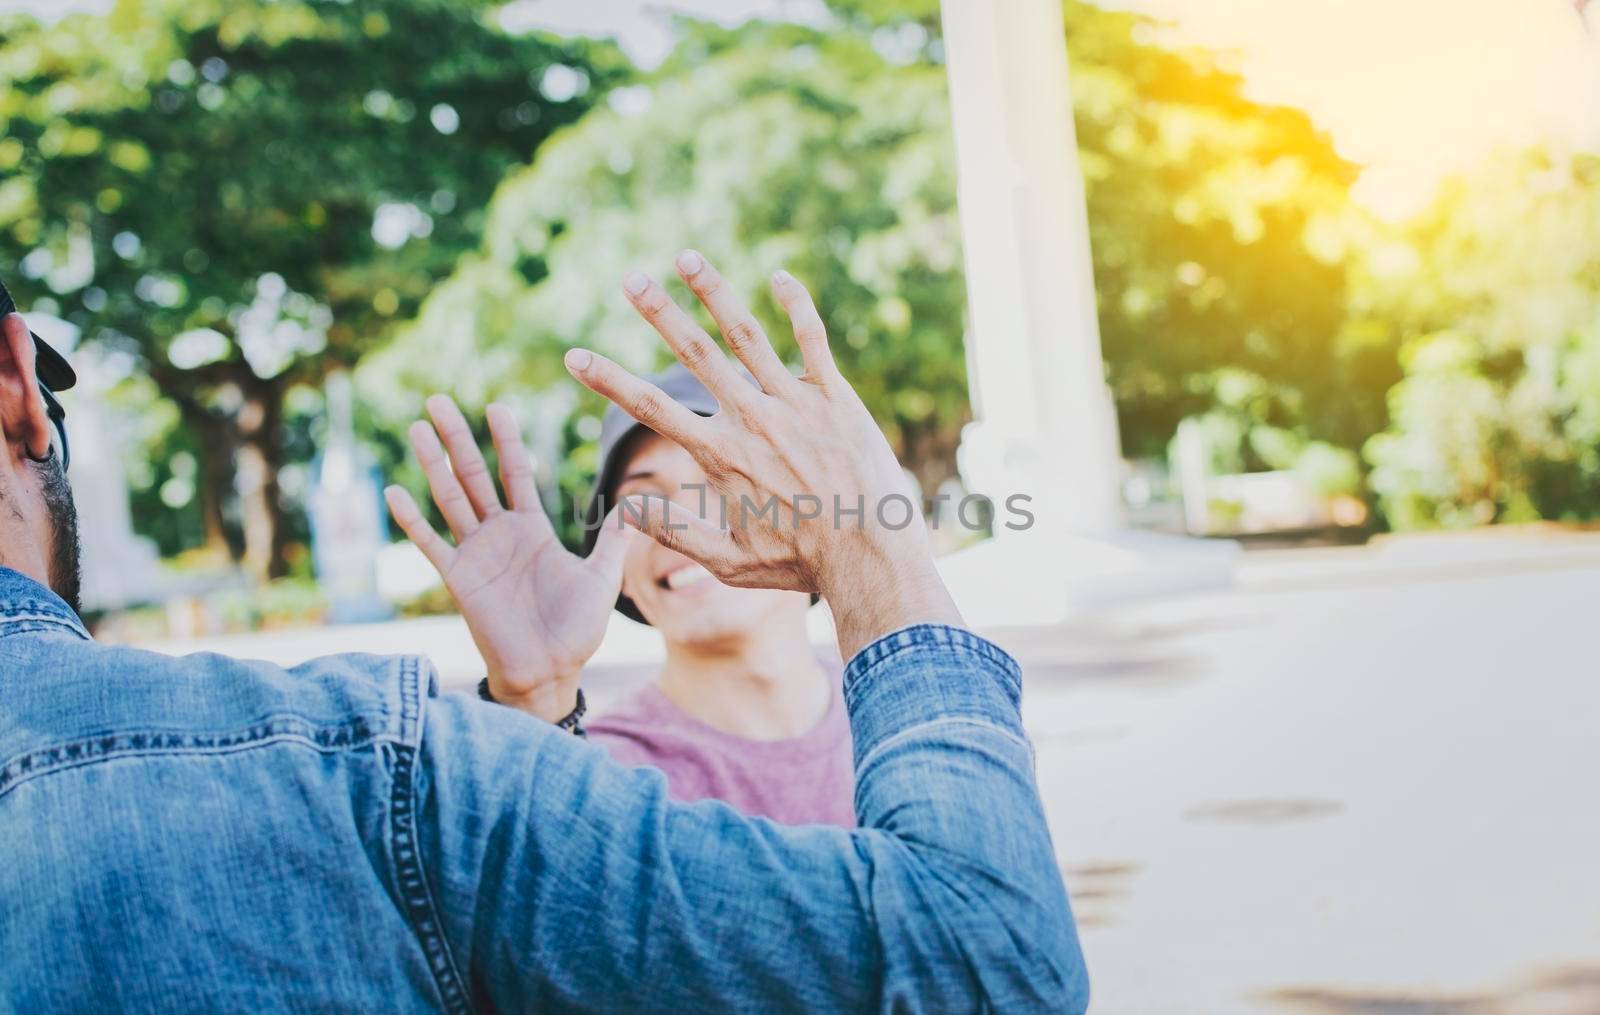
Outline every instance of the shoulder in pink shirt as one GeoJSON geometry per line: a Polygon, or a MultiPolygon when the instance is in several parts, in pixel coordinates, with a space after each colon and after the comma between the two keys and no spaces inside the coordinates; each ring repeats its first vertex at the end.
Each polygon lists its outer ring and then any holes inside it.
{"type": "Polygon", "coordinates": [[[854,828],[853,782],[854,776],[851,734],[837,681],[827,714],[813,729],[799,737],[777,741],[753,741],[725,733],[685,713],[651,683],[586,724],[588,739],[605,747],[614,759],[627,766],[653,766],[665,773],[671,797],[680,800],[721,799],[746,815],[766,817],[785,824],[828,824],[854,828]]]}

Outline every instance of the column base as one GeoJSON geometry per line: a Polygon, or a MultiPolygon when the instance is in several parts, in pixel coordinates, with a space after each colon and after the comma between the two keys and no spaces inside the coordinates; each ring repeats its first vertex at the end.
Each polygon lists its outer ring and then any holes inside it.
{"type": "Polygon", "coordinates": [[[1075,616],[1115,601],[1174,595],[1232,585],[1240,548],[1235,542],[1202,539],[1123,528],[1100,536],[1046,537],[1030,532],[998,537],[941,558],[937,565],[969,625],[980,632],[1057,626],[1075,616]]]}

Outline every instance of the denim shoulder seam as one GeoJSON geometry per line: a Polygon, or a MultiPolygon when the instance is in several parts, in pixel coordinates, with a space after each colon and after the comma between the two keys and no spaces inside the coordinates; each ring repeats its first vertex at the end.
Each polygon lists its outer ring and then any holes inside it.
{"type": "Polygon", "coordinates": [[[417,656],[400,657],[401,742],[396,744],[390,803],[390,852],[408,919],[425,956],[445,1011],[470,1014],[471,1008],[458,963],[445,934],[422,859],[417,827],[418,798],[417,775],[422,725],[421,663],[417,656]]]}
{"type": "Polygon", "coordinates": [[[0,770],[0,798],[21,784],[49,774],[128,757],[227,755],[281,743],[298,744],[325,753],[335,753],[395,738],[390,734],[374,728],[364,716],[339,726],[317,726],[296,715],[280,715],[261,720],[243,728],[220,733],[197,733],[147,730],[101,734],[40,748],[6,759],[0,770]]]}

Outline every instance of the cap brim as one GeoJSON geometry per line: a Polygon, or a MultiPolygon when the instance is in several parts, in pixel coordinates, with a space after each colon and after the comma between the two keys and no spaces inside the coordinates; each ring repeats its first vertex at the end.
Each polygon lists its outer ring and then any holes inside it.
{"type": "Polygon", "coordinates": [[[32,335],[36,350],[36,373],[39,381],[45,386],[56,392],[68,390],[76,384],[77,380],[75,372],[64,356],[52,348],[35,334],[32,335]]]}
{"type": "MultiPolygon", "coordinates": [[[[53,391],[64,391],[74,386],[77,380],[75,372],[65,358],[40,338],[37,334],[30,332],[36,348],[36,372],[39,382],[53,391]]],[[[0,317],[17,312],[16,305],[4,282],[0,280],[0,317]]]]}

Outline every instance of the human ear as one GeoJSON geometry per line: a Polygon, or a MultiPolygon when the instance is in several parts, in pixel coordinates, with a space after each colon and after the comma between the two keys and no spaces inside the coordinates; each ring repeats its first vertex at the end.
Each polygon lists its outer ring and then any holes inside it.
{"type": "Polygon", "coordinates": [[[31,334],[21,315],[13,313],[5,316],[0,325],[3,340],[0,344],[0,430],[9,445],[14,445],[31,458],[42,459],[49,453],[51,426],[36,375],[36,348],[31,334]]]}

